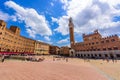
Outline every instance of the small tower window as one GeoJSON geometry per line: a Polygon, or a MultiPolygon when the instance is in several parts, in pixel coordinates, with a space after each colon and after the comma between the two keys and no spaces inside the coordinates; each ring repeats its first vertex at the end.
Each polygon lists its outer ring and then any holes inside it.
{"type": "Polygon", "coordinates": [[[104,41],[101,41],[101,43],[104,43],[104,41]]]}
{"type": "Polygon", "coordinates": [[[109,43],[109,40],[106,40],[107,43],[109,43]]]}
{"type": "Polygon", "coordinates": [[[116,40],[114,39],[110,40],[113,42],[116,40]]]}

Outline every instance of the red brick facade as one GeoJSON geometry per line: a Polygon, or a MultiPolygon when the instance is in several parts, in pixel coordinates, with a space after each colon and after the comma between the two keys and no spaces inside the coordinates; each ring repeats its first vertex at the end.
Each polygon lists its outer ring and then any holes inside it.
{"type": "Polygon", "coordinates": [[[118,36],[117,35],[113,35],[108,37],[104,37],[104,39],[99,32],[97,31],[99,30],[95,30],[93,34],[88,34],[90,35],[83,34],[83,39],[84,41],[83,42],[75,43],[74,47],[75,51],[101,51],[116,50],[120,50],[120,40],[118,36]]]}
{"type": "Polygon", "coordinates": [[[58,46],[54,46],[50,45],[49,48],[49,53],[52,54],[56,54],[54,55],[61,53],[59,52],[60,48],[58,46]]]}

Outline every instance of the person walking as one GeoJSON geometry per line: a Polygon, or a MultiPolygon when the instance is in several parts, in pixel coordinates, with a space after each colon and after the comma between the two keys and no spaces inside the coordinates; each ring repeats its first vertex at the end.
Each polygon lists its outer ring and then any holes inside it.
{"type": "Polygon", "coordinates": [[[68,58],[66,58],[66,62],[68,62],[68,58]]]}
{"type": "Polygon", "coordinates": [[[2,57],[1,61],[4,62],[5,56],[3,54],[2,57]]]}

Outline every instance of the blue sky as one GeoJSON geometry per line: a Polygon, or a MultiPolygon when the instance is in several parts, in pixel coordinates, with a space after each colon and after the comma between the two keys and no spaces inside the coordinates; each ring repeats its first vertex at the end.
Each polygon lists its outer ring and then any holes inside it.
{"type": "Polygon", "coordinates": [[[68,46],[69,44],[69,33],[68,20],[70,16],[74,19],[73,20],[75,27],[74,31],[75,35],[75,41],[78,42],[82,41],[82,34],[84,33],[88,34],[93,32],[96,29],[100,30],[98,31],[104,36],[102,37],[117,34],[119,37],[120,35],[120,0],[109,0],[109,2],[106,0],[34,0],[36,1],[30,0],[0,0],[0,19],[5,20],[6,23],[7,21],[7,28],[11,27],[9,26],[11,25],[15,25],[21,28],[21,35],[26,37],[41,41],[49,43],[54,45],[61,46],[68,46]]]}

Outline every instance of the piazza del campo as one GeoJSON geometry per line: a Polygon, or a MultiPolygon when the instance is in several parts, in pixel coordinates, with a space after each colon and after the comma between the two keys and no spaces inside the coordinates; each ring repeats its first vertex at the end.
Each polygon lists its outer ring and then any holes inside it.
{"type": "Polygon", "coordinates": [[[105,37],[100,34],[99,29],[95,29],[89,34],[83,33],[82,36],[82,40],[84,41],[76,42],[75,37],[76,37],[75,32],[75,24],[72,17],[67,18],[67,24],[69,31],[69,45],[71,46],[65,45],[67,46],[60,46],[48,43],[46,41],[42,41],[21,35],[21,31],[22,31],[21,27],[18,25],[11,24],[9,25],[11,26],[7,27],[8,22],[3,19],[1,19],[1,12],[0,15],[0,80],[120,80],[120,41],[119,34],[115,34],[105,37]]]}

